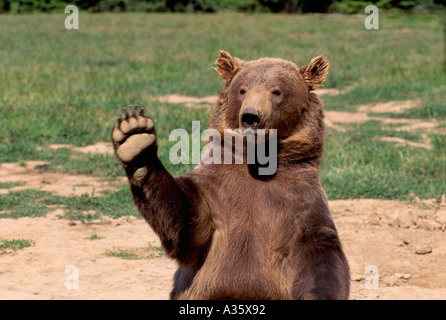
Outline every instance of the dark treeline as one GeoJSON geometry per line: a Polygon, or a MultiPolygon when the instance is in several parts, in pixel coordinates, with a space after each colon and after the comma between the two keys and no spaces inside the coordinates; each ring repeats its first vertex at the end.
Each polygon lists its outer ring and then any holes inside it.
{"type": "Polygon", "coordinates": [[[327,13],[331,12],[350,13],[358,13],[364,11],[365,6],[373,4],[382,9],[398,8],[403,10],[444,8],[446,0],[364,0],[360,1],[356,0],[0,0],[0,12],[16,14],[37,11],[46,12],[61,11],[68,5],[76,5],[79,9],[94,12],[206,12],[230,11],[251,12],[272,12],[301,13],[312,12],[327,13]]]}

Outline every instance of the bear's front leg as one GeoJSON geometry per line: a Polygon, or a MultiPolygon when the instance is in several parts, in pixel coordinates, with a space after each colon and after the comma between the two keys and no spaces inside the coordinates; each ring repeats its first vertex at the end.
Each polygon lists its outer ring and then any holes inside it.
{"type": "Polygon", "coordinates": [[[206,208],[201,201],[197,187],[193,181],[186,176],[175,178],[168,173],[157,156],[157,149],[155,125],[153,120],[145,115],[143,110],[131,106],[124,109],[114,126],[112,132],[112,140],[116,157],[125,170],[128,178],[135,203],[142,215],[158,235],[167,254],[183,263],[194,263],[201,255],[201,249],[206,243],[209,238],[210,222],[206,217],[206,208]]]}
{"type": "Polygon", "coordinates": [[[293,284],[292,295],[293,299],[318,300],[344,300],[349,298],[350,280],[349,267],[336,231],[334,225],[312,229],[310,233],[303,233],[300,239],[300,247],[296,261],[296,265],[298,270],[296,278],[293,284]]]}

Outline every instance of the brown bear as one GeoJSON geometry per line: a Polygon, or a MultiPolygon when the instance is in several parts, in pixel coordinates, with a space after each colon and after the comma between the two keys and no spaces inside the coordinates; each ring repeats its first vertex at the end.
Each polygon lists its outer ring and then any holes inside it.
{"type": "Polygon", "coordinates": [[[259,163],[226,164],[200,163],[193,171],[175,178],[167,172],[157,156],[157,142],[154,121],[136,107],[124,110],[112,130],[112,138],[117,158],[126,171],[135,203],[143,216],[160,238],[167,255],[179,262],[170,299],[347,299],[349,295],[349,268],[328,208],[327,197],[318,179],[318,169],[323,151],[324,131],[322,104],[313,90],[324,81],[328,71],[328,61],[321,56],[313,58],[308,65],[300,68],[291,62],[274,58],[264,58],[252,61],[243,61],[221,50],[215,68],[226,84],[210,118],[209,126],[222,134],[228,129],[276,129],[277,149],[268,151],[277,157],[277,167],[274,173],[265,177],[258,174],[259,163]]]}

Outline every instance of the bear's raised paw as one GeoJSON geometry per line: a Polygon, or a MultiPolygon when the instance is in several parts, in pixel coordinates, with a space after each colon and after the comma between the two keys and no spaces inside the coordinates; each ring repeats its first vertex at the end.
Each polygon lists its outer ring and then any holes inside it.
{"type": "Polygon", "coordinates": [[[115,150],[117,158],[124,164],[128,164],[137,159],[140,154],[156,143],[156,136],[154,122],[151,118],[145,116],[143,109],[139,110],[139,106],[130,106],[123,109],[112,130],[112,140],[115,150]]]}

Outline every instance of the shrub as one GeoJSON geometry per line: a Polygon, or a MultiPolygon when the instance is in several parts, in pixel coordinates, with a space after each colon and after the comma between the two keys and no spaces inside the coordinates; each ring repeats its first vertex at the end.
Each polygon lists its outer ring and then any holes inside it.
{"type": "Polygon", "coordinates": [[[424,9],[434,9],[445,4],[445,0],[336,0],[217,0],[0,0],[0,13],[25,13],[34,11],[49,12],[57,11],[62,12],[67,5],[73,4],[84,10],[95,12],[99,12],[116,11],[120,12],[131,11],[154,12],[213,12],[225,10],[248,12],[315,12],[326,13],[332,11],[342,13],[363,13],[365,6],[373,4],[382,9],[398,8],[403,9],[411,9],[415,7],[420,7],[424,9]]]}

